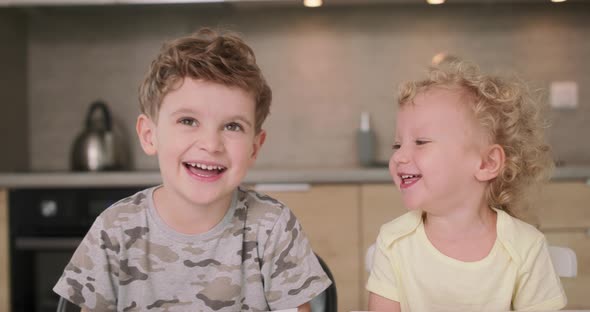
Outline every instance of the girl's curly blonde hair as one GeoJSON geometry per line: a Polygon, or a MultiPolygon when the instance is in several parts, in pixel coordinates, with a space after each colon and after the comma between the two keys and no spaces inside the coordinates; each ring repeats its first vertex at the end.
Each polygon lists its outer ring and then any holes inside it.
{"type": "Polygon", "coordinates": [[[489,183],[485,196],[489,206],[503,210],[514,216],[516,211],[528,205],[529,192],[548,178],[553,166],[550,148],[544,138],[545,121],[542,117],[541,107],[526,84],[519,79],[487,75],[481,72],[477,66],[469,62],[455,59],[430,68],[428,77],[424,80],[404,83],[400,88],[398,96],[398,105],[402,107],[413,101],[417,94],[423,93],[434,87],[451,88],[467,94],[475,117],[487,132],[491,143],[500,145],[504,150],[506,157],[504,165],[497,177],[489,183]]]}

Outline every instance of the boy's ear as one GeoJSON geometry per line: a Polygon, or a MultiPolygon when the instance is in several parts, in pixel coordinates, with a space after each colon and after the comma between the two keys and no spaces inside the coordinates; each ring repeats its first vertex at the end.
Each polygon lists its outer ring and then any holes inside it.
{"type": "Polygon", "coordinates": [[[262,129],[261,129],[259,133],[255,136],[253,144],[253,151],[251,157],[252,160],[256,159],[261,147],[264,143],[266,138],[266,131],[262,129]]]}
{"type": "Polygon", "coordinates": [[[504,150],[501,146],[497,144],[493,144],[485,149],[482,154],[481,162],[479,167],[475,175],[476,179],[482,182],[489,181],[493,179],[499,175],[501,171],[504,166],[505,160],[505,154],[504,150]]]}
{"type": "Polygon", "coordinates": [[[157,141],[155,135],[155,125],[151,118],[150,118],[144,114],[140,114],[138,118],[137,117],[136,130],[137,134],[143,150],[147,155],[155,155],[157,151],[157,141]]]}

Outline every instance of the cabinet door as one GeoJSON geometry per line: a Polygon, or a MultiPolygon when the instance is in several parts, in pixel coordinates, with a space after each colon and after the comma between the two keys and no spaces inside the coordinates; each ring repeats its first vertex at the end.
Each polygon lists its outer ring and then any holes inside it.
{"type": "Polygon", "coordinates": [[[9,260],[8,223],[8,212],[7,191],[4,189],[0,189],[0,311],[10,311],[10,300],[9,283],[10,279],[9,272],[9,260]]]}
{"type": "Polygon", "coordinates": [[[327,264],[334,276],[337,290],[339,311],[359,310],[360,278],[361,271],[359,232],[359,185],[313,185],[308,190],[302,191],[264,192],[286,204],[294,213],[302,225],[304,231],[310,240],[313,249],[327,264]]]}
{"type": "Polygon", "coordinates": [[[588,293],[590,286],[590,186],[581,182],[554,182],[545,185],[535,197],[533,204],[526,214],[534,224],[538,225],[540,229],[545,235],[550,245],[569,247],[575,251],[578,265],[577,276],[573,278],[561,278],[568,300],[567,309],[590,309],[590,297],[588,293]]]}
{"type": "Polygon", "coordinates": [[[380,227],[384,224],[403,214],[407,211],[402,204],[401,194],[393,183],[385,184],[366,184],[361,186],[361,254],[363,267],[362,271],[361,288],[361,308],[366,310],[367,306],[368,293],[365,288],[369,273],[364,269],[366,251],[371,245],[375,243],[380,227]]]}

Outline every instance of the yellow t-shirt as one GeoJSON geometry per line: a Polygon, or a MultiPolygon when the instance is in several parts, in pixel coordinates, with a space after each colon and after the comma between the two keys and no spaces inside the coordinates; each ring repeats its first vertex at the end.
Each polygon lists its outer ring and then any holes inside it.
{"type": "Polygon", "coordinates": [[[402,311],[466,311],[555,310],[563,308],[567,300],[559,279],[552,264],[544,235],[530,225],[515,218],[497,209],[497,239],[488,256],[481,260],[473,262],[463,262],[444,255],[433,246],[426,236],[420,211],[412,211],[382,226],[377,241],[372,269],[367,285],[368,291],[389,299],[400,302],[402,311]]]}

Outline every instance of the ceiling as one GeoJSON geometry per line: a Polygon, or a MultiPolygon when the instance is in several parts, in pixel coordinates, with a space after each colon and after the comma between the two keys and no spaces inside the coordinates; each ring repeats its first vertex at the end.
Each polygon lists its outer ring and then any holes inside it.
{"type": "MultiPolygon", "coordinates": [[[[323,0],[325,6],[344,5],[359,5],[382,4],[424,4],[426,0],[323,0]]],[[[446,0],[446,4],[460,3],[461,4],[478,4],[501,3],[535,3],[539,4],[544,3],[550,3],[550,0],[446,0]]],[[[225,2],[257,2],[262,3],[266,2],[281,3],[281,2],[288,3],[300,3],[302,0],[225,0],[225,2]]],[[[567,2],[588,3],[590,2],[590,0],[567,0],[567,2]]],[[[555,3],[555,5],[559,5],[559,3],[555,3]]]]}

